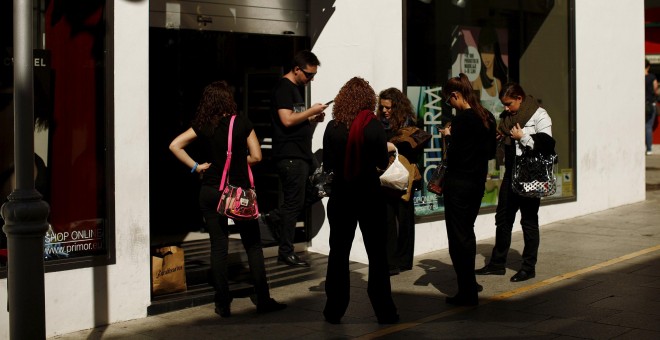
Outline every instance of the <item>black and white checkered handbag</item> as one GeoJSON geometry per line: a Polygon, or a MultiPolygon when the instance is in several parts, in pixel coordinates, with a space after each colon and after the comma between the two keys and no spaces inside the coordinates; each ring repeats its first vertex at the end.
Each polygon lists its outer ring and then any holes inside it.
{"type": "Polygon", "coordinates": [[[525,147],[521,156],[516,156],[514,160],[514,165],[512,175],[512,190],[518,194],[525,197],[544,197],[552,195],[556,192],[556,177],[558,157],[555,153],[549,154],[543,154],[525,147]]]}

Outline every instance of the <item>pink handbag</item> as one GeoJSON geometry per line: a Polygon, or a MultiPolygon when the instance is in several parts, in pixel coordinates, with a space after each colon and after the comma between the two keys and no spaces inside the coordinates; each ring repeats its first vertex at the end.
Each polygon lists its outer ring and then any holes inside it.
{"type": "Polygon", "coordinates": [[[228,146],[227,157],[219,189],[222,193],[217,208],[218,213],[234,220],[251,220],[259,217],[256,190],[255,192],[253,177],[250,166],[251,165],[247,165],[250,182],[250,188],[243,188],[236,186],[230,184],[227,175],[231,164],[232,146],[232,134],[234,121],[236,116],[231,117],[228,136],[228,146]]]}

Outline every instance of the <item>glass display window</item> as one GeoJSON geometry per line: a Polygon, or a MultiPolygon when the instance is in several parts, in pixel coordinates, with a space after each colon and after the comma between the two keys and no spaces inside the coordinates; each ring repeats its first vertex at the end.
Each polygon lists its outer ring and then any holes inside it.
{"type": "MultiPolygon", "coordinates": [[[[111,166],[112,161],[111,136],[112,116],[107,103],[108,75],[108,33],[107,4],[105,0],[90,0],[75,4],[65,1],[35,0],[33,16],[34,75],[35,187],[50,206],[49,228],[44,241],[44,256],[48,269],[57,268],[55,264],[82,263],[93,257],[111,258],[112,240],[112,227],[108,211],[112,205],[111,166]]],[[[0,190],[3,204],[14,188],[13,101],[13,1],[3,1],[0,5],[0,50],[2,61],[0,65],[0,190]]],[[[6,249],[5,234],[0,232],[0,249],[6,249]]],[[[0,269],[6,264],[0,261],[0,269]]]]}
{"type": "MultiPolygon", "coordinates": [[[[406,93],[417,110],[419,125],[433,136],[426,147],[418,165],[423,175],[422,189],[416,192],[414,197],[416,217],[424,219],[441,217],[444,211],[443,198],[425,190],[426,184],[443,153],[442,140],[438,128],[451,120],[455,112],[441,97],[442,85],[450,78],[463,73],[467,75],[481,104],[498,119],[504,108],[498,93],[507,82],[517,82],[546,109],[552,120],[552,129],[559,161],[557,168],[557,192],[553,195],[543,198],[543,202],[558,202],[575,199],[574,152],[574,77],[572,63],[574,51],[572,43],[573,1],[535,1],[515,2],[491,0],[487,1],[407,1],[404,21],[406,93]]],[[[504,171],[503,153],[499,148],[496,158],[490,161],[482,205],[482,212],[493,212],[497,202],[499,189],[504,171]]]]}

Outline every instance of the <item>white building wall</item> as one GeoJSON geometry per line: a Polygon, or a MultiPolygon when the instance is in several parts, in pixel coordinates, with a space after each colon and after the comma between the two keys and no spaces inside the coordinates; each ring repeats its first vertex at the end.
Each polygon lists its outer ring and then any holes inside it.
{"type": "MultiPolygon", "coordinates": [[[[541,226],[549,223],[636,202],[645,199],[645,174],[643,112],[644,2],[640,0],[623,2],[614,0],[578,0],[576,4],[576,127],[577,131],[576,160],[577,202],[541,206],[539,220],[541,226]]],[[[398,33],[401,23],[401,14],[393,8],[401,8],[401,0],[389,0],[387,5],[377,0],[354,2],[346,0],[335,2],[336,12],[326,26],[313,50],[324,62],[321,72],[332,74],[332,79],[318,78],[312,89],[313,96],[320,101],[333,96],[342,81],[359,72],[371,69],[377,82],[372,83],[377,92],[389,86],[401,87],[400,69],[398,57],[402,55],[401,46],[389,35],[398,33]],[[370,48],[374,43],[385,40],[387,56],[397,57],[397,62],[380,56],[381,49],[370,48]],[[350,57],[360,54],[360,67],[355,69],[350,57]],[[361,64],[370,60],[377,61],[371,66],[361,64]],[[381,78],[377,76],[387,74],[393,77],[381,78]],[[364,17],[362,11],[372,9],[364,17]],[[391,9],[386,11],[372,8],[391,9]]],[[[447,241],[444,221],[416,225],[415,255],[446,248],[447,241]]],[[[475,224],[475,231],[478,241],[495,236],[494,214],[479,215],[475,224]]],[[[313,240],[310,250],[322,253],[329,253],[327,219],[322,229],[313,240]]],[[[358,234],[353,245],[351,260],[368,262],[361,238],[358,234]]],[[[321,146],[323,128],[315,131],[315,150],[321,146]]],[[[521,230],[519,224],[513,230],[521,230]]]]}
{"type": "MultiPolygon", "coordinates": [[[[110,323],[144,317],[150,302],[148,148],[148,24],[149,9],[146,1],[116,1],[115,5],[115,31],[115,149],[116,245],[117,261],[115,265],[45,274],[47,335],[51,336],[110,323]]],[[[642,0],[627,1],[607,0],[578,0],[576,4],[576,54],[577,202],[551,205],[540,208],[540,224],[545,224],[643,200],[645,196],[643,140],[643,77],[644,5],[642,0]]],[[[402,35],[401,0],[337,0],[334,4],[336,10],[312,49],[321,58],[322,66],[312,86],[312,102],[324,102],[334,97],[341,86],[353,76],[360,76],[368,80],[377,92],[391,86],[402,88],[402,35]]],[[[415,253],[419,254],[447,247],[443,221],[417,225],[415,253]]],[[[475,229],[478,240],[494,236],[494,214],[478,216],[475,229]]],[[[328,253],[328,221],[313,240],[309,250],[328,253]]],[[[354,243],[352,259],[366,263],[366,255],[359,233],[354,243]]],[[[8,314],[5,308],[0,308],[0,340],[9,338],[8,314]]],[[[313,142],[314,151],[321,147],[325,123],[317,128],[313,142]]],[[[7,306],[7,280],[0,281],[0,306],[7,306]]]]}
{"type": "MultiPolygon", "coordinates": [[[[334,12],[313,46],[313,51],[321,61],[321,66],[311,86],[311,101],[324,103],[335,97],[342,86],[350,79],[356,75],[368,81],[377,94],[382,90],[391,87],[402,88],[403,81],[402,76],[403,62],[402,41],[403,37],[402,24],[402,0],[367,0],[363,1],[345,0],[336,0],[334,4],[334,12]]],[[[328,242],[329,234],[329,226],[326,218],[322,228],[314,238],[310,247],[311,251],[327,254],[329,250],[328,242]]],[[[313,140],[313,151],[322,148],[323,133],[331,115],[332,106],[326,110],[325,122],[317,126],[313,140]]],[[[361,232],[357,231],[353,246],[352,257],[359,261],[367,262],[361,232]]],[[[331,10],[320,8],[319,4],[311,1],[311,11],[331,10]]],[[[326,198],[323,205],[327,204],[326,198]]]]}

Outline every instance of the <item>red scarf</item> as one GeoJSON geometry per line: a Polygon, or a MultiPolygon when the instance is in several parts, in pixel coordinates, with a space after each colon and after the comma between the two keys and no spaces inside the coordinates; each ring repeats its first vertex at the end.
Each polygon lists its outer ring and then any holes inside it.
{"type": "Polygon", "coordinates": [[[361,150],[364,143],[364,129],[370,121],[376,118],[373,112],[369,110],[362,110],[357,115],[351,124],[347,141],[344,165],[344,172],[345,180],[349,181],[357,178],[360,174],[362,166],[362,159],[361,150]]]}

